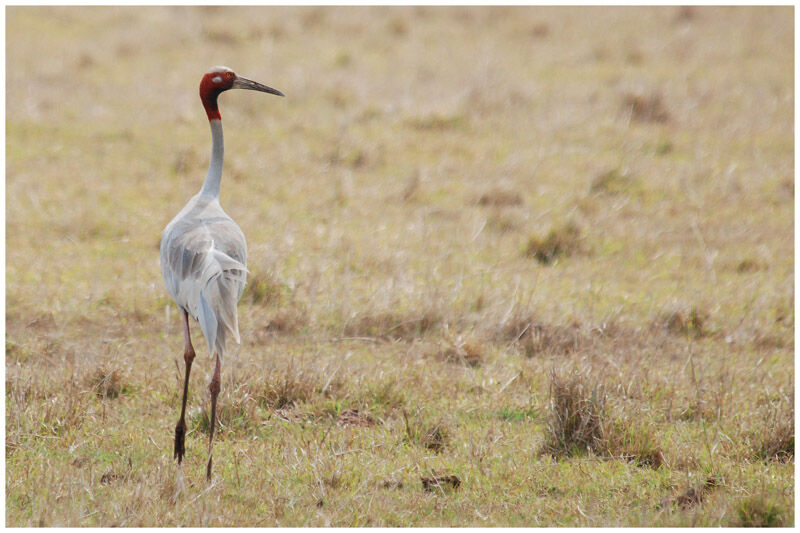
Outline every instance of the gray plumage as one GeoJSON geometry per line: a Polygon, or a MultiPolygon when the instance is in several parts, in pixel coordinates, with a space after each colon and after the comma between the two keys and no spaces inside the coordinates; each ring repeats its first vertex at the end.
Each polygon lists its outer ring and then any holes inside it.
{"type": "Polygon", "coordinates": [[[198,321],[209,348],[209,355],[213,356],[215,348],[222,358],[227,352],[227,340],[232,337],[238,344],[240,340],[238,328],[237,305],[246,284],[246,243],[244,235],[240,228],[222,209],[217,198],[201,192],[190,200],[181,212],[170,222],[162,233],[161,250],[161,271],[167,290],[177,304],[198,321]]]}

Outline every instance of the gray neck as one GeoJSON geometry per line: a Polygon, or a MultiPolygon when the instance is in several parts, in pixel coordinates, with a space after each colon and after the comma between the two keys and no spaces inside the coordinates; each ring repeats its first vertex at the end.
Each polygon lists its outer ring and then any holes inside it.
{"type": "Polygon", "coordinates": [[[212,136],[212,153],[208,171],[201,193],[204,195],[210,195],[216,198],[220,197],[219,196],[224,154],[224,147],[223,130],[221,120],[217,119],[209,120],[212,136]]]}

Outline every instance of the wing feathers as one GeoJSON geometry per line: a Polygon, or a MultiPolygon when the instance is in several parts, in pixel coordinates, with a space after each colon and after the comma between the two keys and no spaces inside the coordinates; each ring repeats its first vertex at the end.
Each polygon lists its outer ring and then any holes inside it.
{"type": "Polygon", "coordinates": [[[221,356],[225,356],[227,339],[231,338],[239,343],[237,304],[246,283],[246,244],[241,229],[220,209],[217,202],[208,202],[203,196],[198,196],[169,224],[162,235],[161,252],[161,262],[162,272],[167,290],[179,306],[185,309],[198,320],[209,347],[209,352],[212,357],[215,351],[221,356]]]}
{"type": "Polygon", "coordinates": [[[215,347],[222,356],[226,351],[226,341],[229,334],[238,344],[240,341],[237,311],[238,295],[240,288],[246,283],[246,266],[219,250],[215,249],[212,241],[211,248],[204,258],[202,273],[200,280],[201,289],[199,294],[201,315],[213,315],[213,321],[210,317],[199,321],[209,346],[209,350],[212,355],[215,347]]]}

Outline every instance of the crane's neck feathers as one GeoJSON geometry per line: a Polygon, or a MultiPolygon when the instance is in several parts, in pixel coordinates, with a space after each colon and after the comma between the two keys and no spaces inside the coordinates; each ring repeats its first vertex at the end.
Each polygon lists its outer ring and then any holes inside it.
{"type": "Polygon", "coordinates": [[[212,136],[212,153],[207,175],[201,190],[201,194],[208,195],[219,198],[221,180],[224,156],[224,141],[222,123],[219,117],[212,119],[209,113],[209,120],[212,136]]]}
{"type": "Polygon", "coordinates": [[[217,100],[218,94],[214,94],[207,97],[203,97],[201,96],[205,110],[207,114],[209,121],[216,120],[221,120],[221,115],[218,106],[217,100]]]}

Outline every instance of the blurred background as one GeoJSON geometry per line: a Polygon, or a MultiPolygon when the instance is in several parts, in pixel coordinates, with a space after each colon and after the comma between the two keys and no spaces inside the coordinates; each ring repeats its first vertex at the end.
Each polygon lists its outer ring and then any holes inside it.
{"type": "MultiPolygon", "coordinates": [[[[252,93],[222,96],[228,152],[221,202],[249,234],[255,271],[279,268],[275,262],[296,253],[302,269],[311,254],[375,253],[377,262],[426,242],[425,257],[469,265],[481,257],[466,246],[487,249],[486,266],[503,260],[510,271],[531,275],[528,261],[516,262],[529,237],[574,218],[588,240],[601,240],[600,249],[624,246],[652,257],[655,240],[661,247],[693,230],[668,210],[687,209],[714,234],[725,232],[728,246],[766,245],[749,227],[738,230],[721,220],[762,210],[763,196],[792,189],[792,27],[783,9],[624,8],[242,8],[124,8],[11,8],[8,13],[7,148],[9,299],[26,278],[45,292],[38,301],[67,299],[78,290],[94,301],[104,295],[97,273],[71,284],[62,279],[67,257],[83,255],[82,271],[109,247],[126,256],[120,265],[103,261],[119,284],[159,284],[155,248],[161,228],[200,186],[211,147],[197,91],[200,76],[211,66],[223,63],[243,75],[283,90],[287,99],[263,99],[252,93]],[[630,185],[643,201],[623,208],[564,193],[630,185]],[[43,268],[34,267],[33,247],[59,246],[60,260],[43,268]],[[641,217],[650,219],[645,225],[628,223],[641,217]]],[[[681,254],[695,255],[696,238],[690,236],[681,254]]],[[[782,235],[789,238],[789,219],[781,221],[782,235]]],[[[161,287],[141,294],[151,301],[161,287]]],[[[775,239],[774,225],[764,232],[775,239]]]]}

